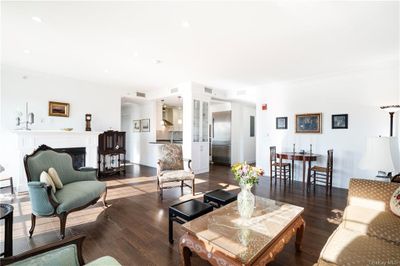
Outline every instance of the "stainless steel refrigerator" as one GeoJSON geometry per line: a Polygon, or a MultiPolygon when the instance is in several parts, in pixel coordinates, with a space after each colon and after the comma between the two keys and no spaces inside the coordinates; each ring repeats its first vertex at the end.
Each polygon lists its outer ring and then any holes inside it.
{"type": "Polygon", "coordinates": [[[216,112],[212,113],[212,142],[211,140],[212,148],[212,162],[216,164],[231,165],[231,111],[225,111],[221,112],[216,112]]]}

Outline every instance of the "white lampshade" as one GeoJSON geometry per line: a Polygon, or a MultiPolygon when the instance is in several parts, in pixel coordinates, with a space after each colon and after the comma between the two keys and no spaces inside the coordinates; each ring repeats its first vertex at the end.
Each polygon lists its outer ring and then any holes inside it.
{"type": "Polygon", "coordinates": [[[5,169],[1,164],[0,167],[0,173],[4,171],[5,169]]]}
{"type": "Polygon", "coordinates": [[[400,105],[388,105],[390,106],[385,106],[379,107],[383,110],[389,113],[393,112],[394,113],[398,111],[400,111],[400,105]]]}
{"type": "Polygon", "coordinates": [[[379,171],[383,171],[387,173],[394,171],[394,167],[391,150],[391,141],[390,137],[370,137],[367,141],[367,148],[365,153],[361,161],[360,166],[361,168],[371,170],[379,171]]]}

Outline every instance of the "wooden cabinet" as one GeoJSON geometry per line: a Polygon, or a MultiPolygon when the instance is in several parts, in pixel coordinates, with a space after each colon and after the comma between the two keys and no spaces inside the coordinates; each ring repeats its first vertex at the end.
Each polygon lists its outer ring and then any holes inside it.
{"type": "Polygon", "coordinates": [[[116,174],[126,174],[126,168],[125,164],[126,154],[126,133],[124,132],[114,131],[110,130],[103,133],[99,135],[98,144],[98,164],[99,176],[111,175],[116,174]]]}

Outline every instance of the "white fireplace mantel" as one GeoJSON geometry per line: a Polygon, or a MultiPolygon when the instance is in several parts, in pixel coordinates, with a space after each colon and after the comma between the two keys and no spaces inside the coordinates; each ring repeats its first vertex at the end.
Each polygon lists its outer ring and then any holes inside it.
{"type": "Polygon", "coordinates": [[[17,144],[17,148],[16,159],[18,163],[17,171],[14,175],[14,182],[18,192],[27,191],[27,182],[26,175],[23,163],[23,159],[25,155],[30,154],[41,145],[44,144],[53,148],[61,148],[84,147],[86,148],[86,166],[91,167],[97,167],[97,155],[98,135],[102,132],[95,132],[87,131],[80,132],[76,131],[46,130],[33,130],[29,131],[25,130],[16,130],[12,133],[15,133],[17,144]]]}

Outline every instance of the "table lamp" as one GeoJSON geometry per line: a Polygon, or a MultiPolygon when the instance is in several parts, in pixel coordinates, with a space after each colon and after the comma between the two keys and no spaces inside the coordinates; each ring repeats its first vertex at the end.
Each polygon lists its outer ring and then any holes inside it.
{"type": "Polygon", "coordinates": [[[393,136],[393,117],[395,113],[396,112],[400,110],[400,105],[391,105],[387,106],[381,106],[380,108],[388,112],[390,116],[390,136],[393,136]]]}
{"type": "Polygon", "coordinates": [[[367,148],[365,153],[360,163],[360,167],[363,169],[374,170],[378,171],[378,175],[375,177],[382,178],[391,178],[391,172],[394,171],[394,166],[392,157],[391,146],[391,137],[369,137],[367,141],[367,148]]]}

